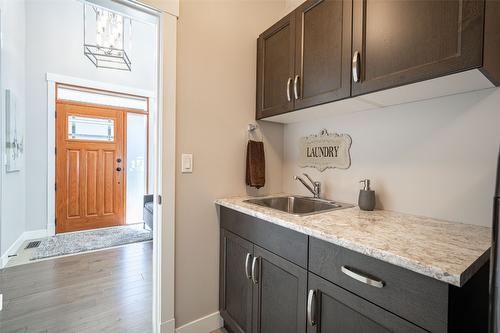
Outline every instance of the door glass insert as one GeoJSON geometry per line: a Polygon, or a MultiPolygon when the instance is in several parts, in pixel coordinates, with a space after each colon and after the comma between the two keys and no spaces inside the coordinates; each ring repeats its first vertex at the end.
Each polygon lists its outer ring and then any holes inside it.
{"type": "Polygon", "coordinates": [[[104,118],[96,118],[76,116],[68,116],[68,139],[78,140],[101,141],[114,141],[114,119],[104,118]]]}

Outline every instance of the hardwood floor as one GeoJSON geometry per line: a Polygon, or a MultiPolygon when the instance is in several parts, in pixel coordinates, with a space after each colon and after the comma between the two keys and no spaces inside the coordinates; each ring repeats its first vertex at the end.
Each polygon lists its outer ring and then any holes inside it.
{"type": "Polygon", "coordinates": [[[37,332],[35,333],[70,332],[80,333],[113,332],[148,333],[152,331],[152,242],[144,242],[96,252],[60,258],[7,268],[0,271],[0,290],[4,295],[4,309],[0,313],[0,332],[4,333],[37,332]]]}

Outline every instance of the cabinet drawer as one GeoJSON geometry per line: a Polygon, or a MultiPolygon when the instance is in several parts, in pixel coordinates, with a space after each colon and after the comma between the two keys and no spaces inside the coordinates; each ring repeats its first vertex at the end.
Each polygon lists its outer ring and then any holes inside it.
{"type": "Polygon", "coordinates": [[[436,280],[384,262],[315,238],[310,237],[309,270],[314,273],[412,322],[432,332],[447,332],[448,305],[448,285],[436,280]],[[369,277],[370,281],[359,281],[369,277]]]}
{"type": "Polygon", "coordinates": [[[221,228],[225,229],[286,259],[302,267],[307,269],[308,236],[263,220],[256,218],[222,206],[220,206],[220,218],[221,228]]]}
{"type": "Polygon", "coordinates": [[[415,333],[425,333],[425,330],[345,290],[309,272],[309,294],[314,293],[309,297],[308,304],[308,310],[311,320],[308,320],[307,333],[355,332],[386,333],[394,332],[415,333]]]}

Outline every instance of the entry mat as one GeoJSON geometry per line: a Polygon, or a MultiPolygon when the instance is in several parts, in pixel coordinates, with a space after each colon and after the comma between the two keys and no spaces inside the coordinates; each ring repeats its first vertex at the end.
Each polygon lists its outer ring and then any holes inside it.
{"type": "Polygon", "coordinates": [[[33,252],[30,260],[34,260],[89,251],[111,247],[133,243],[152,240],[153,236],[152,231],[138,227],[134,226],[122,226],[85,231],[59,234],[54,236],[41,239],[41,243],[33,252]]]}

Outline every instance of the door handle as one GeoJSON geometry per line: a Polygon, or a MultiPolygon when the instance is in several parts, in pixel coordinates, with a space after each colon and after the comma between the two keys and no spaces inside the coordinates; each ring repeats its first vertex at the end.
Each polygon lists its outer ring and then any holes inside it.
{"type": "Polygon", "coordinates": [[[317,324],[316,319],[316,294],[316,290],[311,289],[308,294],[307,307],[307,320],[309,325],[313,327],[317,324]]]}
{"type": "Polygon", "coordinates": [[[299,98],[299,94],[298,87],[300,76],[298,75],[296,75],[294,79],[294,96],[297,101],[299,98]]]}
{"type": "Polygon", "coordinates": [[[250,253],[247,253],[245,261],[245,274],[248,280],[249,278],[249,281],[252,277],[251,276],[251,272],[249,272],[250,268],[250,260],[252,256],[250,253]]]}
{"type": "Polygon", "coordinates": [[[289,102],[291,101],[290,86],[291,88],[292,79],[290,76],[287,81],[286,89],[287,101],[289,102]]]}
{"type": "Polygon", "coordinates": [[[117,171],[119,172],[123,170],[122,169],[121,167],[117,167],[116,170],[117,171]]]}
{"type": "Polygon", "coordinates": [[[353,271],[352,269],[346,266],[341,266],[341,271],[348,276],[358,281],[366,284],[372,286],[379,288],[383,288],[385,283],[381,280],[378,280],[371,277],[366,276],[358,272],[353,271]]]}
{"type": "Polygon", "coordinates": [[[357,83],[360,82],[360,53],[357,51],[355,51],[353,56],[352,63],[352,73],[353,81],[357,83]]]}
{"type": "Polygon", "coordinates": [[[121,157],[120,159],[119,157],[116,161],[118,162],[116,163],[121,163],[122,161],[121,157]]]}
{"type": "Polygon", "coordinates": [[[251,274],[252,282],[256,285],[257,285],[259,281],[258,280],[257,273],[257,266],[259,261],[259,257],[254,257],[252,263],[251,274]]]}

